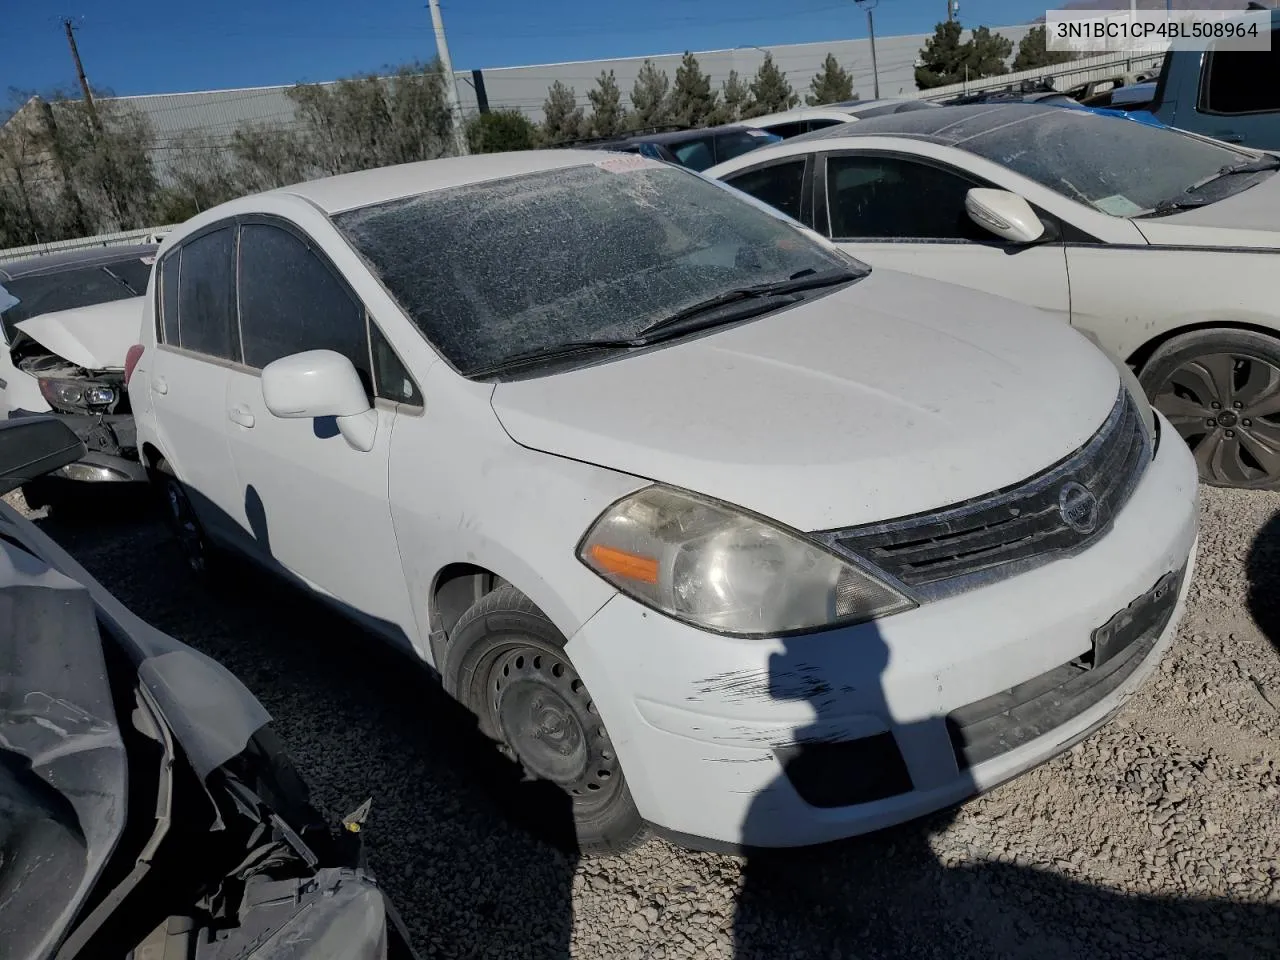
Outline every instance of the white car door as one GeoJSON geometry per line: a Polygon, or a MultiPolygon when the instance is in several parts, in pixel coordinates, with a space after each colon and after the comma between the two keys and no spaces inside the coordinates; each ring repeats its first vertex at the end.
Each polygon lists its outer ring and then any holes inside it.
{"type": "MultiPolygon", "coordinates": [[[[240,488],[243,522],[252,535],[251,551],[263,562],[278,566],[316,590],[339,601],[352,615],[398,642],[413,634],[411,610],[388,500],[388,459],[399,397],[373,400],[378,420],[373,450],[361,451],[346,443],[331,418],[287,419],[274,417],[264,405],[260,370],[271,361],[306,350],[330,348],[349,358],[372,392],[374,379],[366,310],[339,273],[301,231],[279,219],[243,222],[240,228],[238,291],[244,366],[229,372],[225,419],[240,488]]],[[[384,368],[388,348],[374,327],[375,342],[384,368]]]]}
{"type": "Polygon", "coordinates": [[[818,153],[815,177],[814,227],[854,255],[869,264],[961,285],[1036,306],[1069,323],[1071,303],[1064,246],[1060,239],[1025,246],[1004,241],[974,224],[965,211],[964,198],[970,188],[992,185],[949,165],[932,159],[872,152],[834,151],[818,153]]]}
{"type": "Polygon", "coordinates": [[[238,485],[227,441],[225,407],[228,373],[239,358],[238,332],[234,319],[234,225],[223,224],[197,234],[165,255],[159,264],[160,316],[155,354],[149,360],[149,387],[159,446],[185,488],[196,514],[207,535],[223,544],[237,545],[244,536],[235,519],[238,485]]]}

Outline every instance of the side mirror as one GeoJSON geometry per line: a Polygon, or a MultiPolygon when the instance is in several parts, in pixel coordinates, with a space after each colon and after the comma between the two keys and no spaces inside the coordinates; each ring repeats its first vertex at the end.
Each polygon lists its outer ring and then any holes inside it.
{"type": "Polygon", "coordinates": [[[350,360],[335,351],[314,350],[288,356],[275,361],[263,368],[261,376],[264,403],[271,414],[281,418],[313,419],[320,417],[334,417],[339,432],[353,448],[366,453],[373,448],[378,420],[358,375],[350,360]]]}
{"type": "Polygon", "coordinates": [[[1026,199],[1012,192],[989,188],[972,188],[966,194],[965,207],[967,214],[974,223],[997,236],[1015,243],[1029,244],[1041,239],[1047,230],[1026,199]]]}
{"type": "Polygon", "coordinates": [[[32,417],[0,421],[0,494],[7,493],[38,477],[80,460],[87,452],[83,442],[67,424],[54,417],[32,417]]]}

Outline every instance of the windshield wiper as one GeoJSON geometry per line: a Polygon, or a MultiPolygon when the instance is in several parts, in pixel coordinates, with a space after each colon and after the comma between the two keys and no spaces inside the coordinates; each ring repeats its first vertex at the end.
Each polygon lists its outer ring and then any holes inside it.
{"type": "Polygon", "coordinates": [[[868,271],[849,268],[838,268],[822,271],[807,268],[783,280],[731,290],[690,306],[648,325],[631,338],[577,340],[522,352],[466,372],[466,377],[482,377],[505,371],[511,368],[598,351],[628,350],[648,346],[700,330],[745,319],[800,301],[800,292],[862,279],[868,271]]]}
{"type": "MultiPolygon", "coordinates": [[[[681,327],[688,321],[707,316],[727,306],[744,301],[780,298],[792,303],[797,299],[794,295],[804,291],[859,280],[866,276],[865,271],[842,267],[821,271],[808,268],[791,275],[787,279],[729,290],[712,298],[699,302],[658,320],[641,329],[636,339],[646,339],[655,333],[681,327]]],[[[724,317],[724,322],[731,322],[740,317],[734,312],[724,317]]]]}
{"type": "Polygon", "coordinates": [[[1156,204],[1153,209],[1137,216],[1144,217],[1157,217],[1173,213],[1177,211],[1196,208],[1206,205],[1210,202],[1203,198],[1187,196],[1163,200],[1156,204]]]}
{"type": "Polygon", "coordinates": [[[140,296],[145,293],[145,289],[140,293],[134,289],[130,283],[115,273],[108,267],[102,267],[103,272],[119,283],[134,296],[140,296]]]}
{"type": "Polygon", "coordinates": [[[1196,208],[1205,205],[1212,201],[1193,195],[1210,184],[1234,175],[1258,173],[1280,170],[1280,157],[1266,155],[1254,159],[1235,164],[1223,166],[1214,174],[1199,181],[1186,188],[1184,195],[1159,202],[1146,216],[1160,216],[1180,210],[1196,208]]]}
{"type": "Polygon", "coordinates": [[[602,339],[592,340],[571,341],[551,346],[525,351],[508,356],[498,361],[464,372],[467,377],[481,377],[501,372],[511,368],[544,361],[549,361],[584,353],[605,350],[630,349],[644,344],[628,339],[602,339]]]}

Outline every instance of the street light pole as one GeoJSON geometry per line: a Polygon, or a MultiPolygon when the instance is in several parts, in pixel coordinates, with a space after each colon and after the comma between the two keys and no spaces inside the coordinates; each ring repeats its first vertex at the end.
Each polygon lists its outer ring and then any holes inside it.
{"type": "Polygon", "coordinates": [[[879,0],[855,0],[856,5],[866,8],[868,25],[873,74],[873,97],[879,100],[880,96],[873,16],[873,10],[879,0]]]}
{"type": "Polygon", "coordinates": [[[442,18],[437,0],[427,0],[433,24],[438,55],[446,84],[446,94],[449,98],[456,152],[460,157],[469,153],[464,125],[464,121],[457,83],[447,45],[442,18]]]}

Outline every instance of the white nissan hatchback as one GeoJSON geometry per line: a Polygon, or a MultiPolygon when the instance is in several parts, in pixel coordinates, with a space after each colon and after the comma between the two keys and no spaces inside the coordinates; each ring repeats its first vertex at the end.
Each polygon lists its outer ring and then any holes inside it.
{"type": "Polygon", "coordinates": [[[128,384],[142,450],[165,492],[192,565],[203,568],[215,547],[235,550],[305,586],[425,662],[527,770],[570,793],[583,849],[621,849],[653,827],[690,845],[799,846],[865,832],[945,807],[1041,763],[1096,729],[1131,695],[1171,640],[1191,571],[1196,537],[1196,471],[1185,444],[1147,404],[1134,380],[1079,334],[1009,300],[862,265],[762,205],[689,172],[639,157],[560,150],[449,159],[334,177],[235,201],[203,213],[169,235],[160,252],[128,384]]]}

